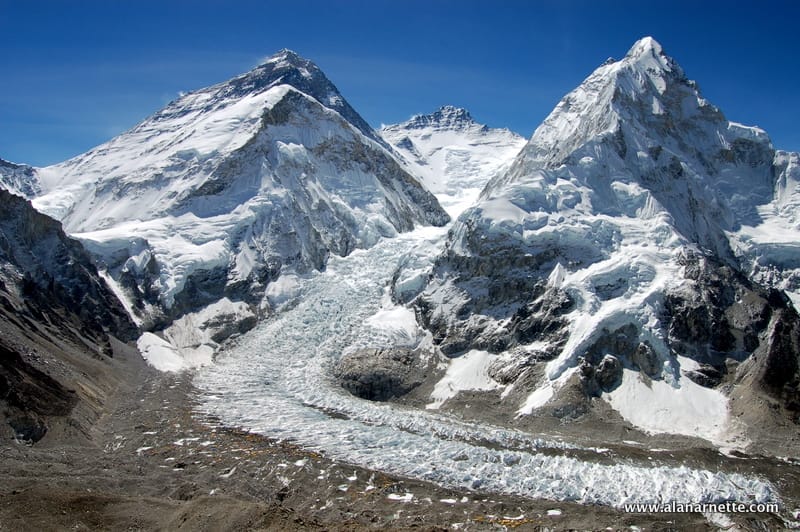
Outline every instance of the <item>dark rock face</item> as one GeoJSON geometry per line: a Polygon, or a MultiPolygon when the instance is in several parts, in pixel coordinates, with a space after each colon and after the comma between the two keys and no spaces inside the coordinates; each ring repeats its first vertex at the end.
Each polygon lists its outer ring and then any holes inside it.
{"type": "Polygon", "coordinates": [[[789,307],[777,310],[766,332],[766,342],[753,354],[754,360],[752,372],[759,387],[770,396],[780,401],[786,409],[794,413],[794,422],[800,422],[800,355],[800,319],[793,308],[789,307]]]}
{"type": "Polygon", "coordinates": [[[47,432],[47,418],[51,416],[67,416],[79,399],[74,391],[67,389],[50,376],[27,363],[16,351],[0,344],[0,412],[12,430],[15,439],[36,444],[47,432]]]}
{"type": "MultiPolygon", "coordinates": [[[[447,105],[440,108],[431,114],[425,115],[414,115],[404,126],[410,129],[420,129],[430,127],[447,130],[457,130],[466,128],[477,125],[471,114],[465,109],[447,105]]],[[[488,129],[487,125],[482,128],[488,129]]]]}
{"type": "Polygon", "coordinates": [[[97,404],[96,392],[84,383],[78,390],[68,383],[71,376],[81,378],[92,368],[103,368],[112,353],[112,335],[126,342],[138,337],[138,329],[132,322],[121,304],[99,276],[88,254],[79,242],[66,236],[58,222],[34,210],[28,201],[0,189],[0,281],[0,439],[7,436],[33,444],[44,437],[55,420],[68,418],[76,428],[82,426],[81,422],[72,420],[72,412],[83,401],[81,420],[91,413],[97,404]]]}
{"type": "Polygon", "coordinates": [[[759,346],[759,335],[765,330],[774,309],[787,306],[767,290],[756,285],[734,269],[708,258],[688,255],[685,260],[685,276],[693,282],[693,290],[666,294],[664,315],[668,328],[670,342],[674,349],[701,361],[717,365],[721,362],[720,354],[741,360],[759,346]]]}
{"type": "Polygon", "coordinates": [[[420,353],[414,350],[399,348],[386,348],[384,349],[360,349],[342,357],[335,369],[335,375],[343,387],[357,397],[375,401],[384,401],[403,396],[422,383],[427,373],[426,368],[421,365],[420,353]]]}
{"type": "Polygon", "coordinates": [[[663,363],[659,358],[652,346],[646,341],[640,341],[640,330],[632,323],[612,331],[604,329],[599,337],[587,350],[580,367],[580,382],[587,396],[600,396],[602,392],[608,392],[617,387],[621,381],[623,367],[640,371],[649,377],[656,377],[662,369],[663,363]]]}
{"type": "Polygon", "coordinates": [[[686,266],[687,277],[695,281],[695,289],[692,293],[670,294],[666,297],[664,321],[668,331],[670,346],[675,352],[688,355],[701,363],[700,368],[683,373],[689,378],[702,386],[715,387],[724,382],[730,366],[740,364],[735,377],[735,384],[749,386],[777,400],[790,411],[800,411],[800,316],[783,293],[756,285],[737,271],[706,258],[689,257],[686,266]]]}
{"type": "MultiPolygon", "coordinates": [[[[540,360],[554,358],[567,339],[563,333],[569,325],[564,316],[572,310],[574,303],[568,294],[548,286],[541,280],[533,281],[529,278],[488,279],[481,277],[467,282],[472,287],[464,287],[474,295],[460,306],[453,317],[436,312],[438,307],[430,298],[430,294],[422,293],[414,302],[419,322],[433,334],[434,341],[445,355],[456,355],[469,349],[479,349],[498,353],[535,340],[547,340],[552,342],[547,354],[539,353],[540,360]],[[501,329],[489,326],[492,322],[486,319],[480,319],[480,315],[491,316],[497,308],[504,310],[515,309],[509,317],[507,325],[501,329]],[[484,285],[483,290],[475,290],[474,285],[484,285]]],[[[461,288],[457,279],[454,284],[456,288],[461,288]]]]}
{"type": "Polygon", "coordinates": [[[66,236],[58,222],[34,210],[29,202],[4,190],[0,190],[0,204],[4,205],[0,213],[0,267],[6,291],[16,284],[23,297],[21,303],[35,316],[46,315],[50,321],[55,320],[91,336],[100,344],[105,343],[106,333],[110,333],[125,341],[138,337],[138,330],[117,298],[99,277],[91,258],[79,242],[66,236]]]}
{"type": "Polygon", "coordinates": [[[687,370],[682,374],[697,384],[709,388],[713,388],[717,386],[722,382],[726,369],[724,366],[720,368],[705,364],[704,364],[695,370],[687,370]]]}

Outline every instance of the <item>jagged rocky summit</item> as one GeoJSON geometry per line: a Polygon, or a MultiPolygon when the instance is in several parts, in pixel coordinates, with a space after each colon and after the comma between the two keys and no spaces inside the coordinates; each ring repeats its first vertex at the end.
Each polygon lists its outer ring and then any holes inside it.
{"type": "Polygon", "coordinates": [[[147,333],[145,350],[177,349],[205,361],[221,340],[244,330],[295,295],[296,276],[324,268],[330,254],[345,255],[420,224],[444,225],[450,219],[435,198],[406,169],[393,150],[352,108],[316,65],[285,49],[251,71],[221,84],[185,94],[134,128],[80,156],[54,166],[34,170],[29,193],[38,209],[62,221],[66,230],[81,240],[97,261],[102,273],[144,328],[162,330],[162,340],[147,333]]]}
{"type": "Polygon", "coordinates": [[[529,413],[550,414],[564,421],[595,415],[607,404],[628,423],[646,431],[683,433],[723,442],[742,437],[741,424],[761,422],[748,406],[755,398],[774,406],[769,414],[798,423],[800,330],[797,312],[783,288],[795,299],[798,232],[783,217],[797,201],[797,154],[775,151],[765,131],[731,122],[700,94],[698,87],[653,38],[639,40],[622,60],[606,62],[564,98],[536,131],[506,172],[491,179],[477,202],[457,220],[424,290],[412,301],[419,317],[443,354],[457,359],[487,355],[485,376],[495,383],[502,402],[524,419],[529,413]]]}

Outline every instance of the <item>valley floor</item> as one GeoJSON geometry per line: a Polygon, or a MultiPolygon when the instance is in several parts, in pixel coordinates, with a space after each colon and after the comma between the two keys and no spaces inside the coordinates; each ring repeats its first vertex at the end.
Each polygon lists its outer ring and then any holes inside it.
{"type": "MultiPolygon", "coordinates": [[[[610,508],[444,489],[424,482],[389,476],[335,461],[290,445],[225,427],[197,413],[198,395],[188,374],[160,374],[144,365],[137,352],[117,353],[115,359],[128,370],[130,386],[123,386],[106,402],[105,413],[93,429],[92,441],[82,444],[43,440],[32,447],[11,442],[0,449],[0,530],[282,530],[439,529],[490,530],[512,528],[523,530],[602,529],[710,529],[708,517],[698,514],[626,514],[610,508]]],[[[742,526],[782,527],[782,523],[771,515],[735,516],[742,526]]]]}

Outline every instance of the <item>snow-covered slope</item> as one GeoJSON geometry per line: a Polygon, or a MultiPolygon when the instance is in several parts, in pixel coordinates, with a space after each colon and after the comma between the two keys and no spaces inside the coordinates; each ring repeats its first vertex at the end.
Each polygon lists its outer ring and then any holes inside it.
{"type": "MultiPolygon", "coordinates": [[[[345,255],[420,224],[443,225],[449,218],[431,194],[403,168],[388,145],[364,122],[314,64],[285,49],[253,70],[224,83],[184,95],[131,130],[78,157],[37,172],[44,193],[33,201],[37,208],[56,217],[98,257],[118,292],[127,296],[134,314],[147,323],[164,324],[224,299],[247,302],[255,312],[268,312],[275,302],[264,296],[267,291],[280,300],[280,290],[266,290],[280,275],[324,268],[329,254],[345,255]]],[[[252,313],[229,312],[250,319],[252,313]]]]}
{"type": "Polygon", "coordinates": [[[800,309],[800,153],[777,151],[775,155],[774,166],[776,176],[773,199],[768,203],[757,206],[757,215],[750,221],[741,224],[738,230],[729,234],[735,251],[741,258],[746,268],[750,270],[753,277],[764,285],[784,290],[791,298],[796,308],[800,309]]]}
{"type": "Polygon", "coordinates": [[[421,177],[425,185],[434,193],[451,216],[455,218],[475,201],[479,192],[490,178],[504,171],[526,142],[523,138],[507,129],[491,128],[476,122],[466,110],[450,106],[444,106],[431,114],[414,116],[406,122],[382,127],[379,133],[409,161],[413,174],[421,177]]]}
{"type": "MultiPolygon", "coordinates": [[[[457,220],[427,287],[416,301],[420,316],[443,352],[455,357],[469,350],[486,350],[495,354],[485,366],[487,375],[504,386],[502,398],[523,415],[548,406],[556,416],[567,419],[588,413],[594,397],[604,397],[627,421],[648,431],[684,433],[722,442],[736,429],[724,385],[746,381],[790,407],[797,407],[797,313],[782,295],[750,282],[740,269],[741,253],[759,254],[767,244],[768,223],[786,223],[777,213],[796,202],[796,155],[776,154],[764,130],[733,123],[701,96],[696,85],[651,37],[638,41],[621,61],[607,61],[561,101],[537,130],[506,173],[491,180],[476,205],[457,220]],[[776,329],[785,340],[783,356],[776,353],[776,329]]],[[[800,259],[787,241],[775,244],[788,260],[800,259]]]]}

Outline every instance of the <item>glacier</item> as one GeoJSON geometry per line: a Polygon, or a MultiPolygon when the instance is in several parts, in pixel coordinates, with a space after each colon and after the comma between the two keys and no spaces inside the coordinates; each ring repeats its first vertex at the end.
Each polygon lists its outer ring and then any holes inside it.
{"type": "MultiPolygon", "coordinates": [[[[452,416],[424,410],[361,400],[347,393],[332,377],[332,368],[343,352],[361,346],[376,346],[375,331],[369,318],[385,310],[385,290],[404,255],[422,246],[435,250],[446,236],[443,230],[422,229],[387,240],[343,258],[332,258],[325,272],[315,273],[302,280],[296,304],[257,326],[218,357],[216,364],[199,369],[194,383],[203,391],[200,412],[281,441],[288,441],[348,463],[427,480],[451,487],[620,507],[629,502],[699,501],[716,502],[731,500],[754,502],[777,500],[778,494],[768,481],[735,473],[713,472],[684,467],[602,463],[598,460],[574,458],[558,452],[575,446],[511,429],[462,421],[452,416]]],[[[425,332],[418,329],[416,341],[423,344],[427,341],[425,332]]],[[[582,449],[593,455],[602,455],[602,450],[582,449]]],[[[382,341],[394,342],[390,335],[382,341]]]]}
{"type": "MultiPolygon", "coordinates": [[[[541,434],[469,419],[440,408],[461,391],[488,390],[505,397],[514,392],[514,383],[492,378],[497,362],[514,364],[514,353],[472,349],[454,358],[440,354],[433,333],[413,319],[414,302],[425,295],[441,249],[452,240],[459,225],[468,222],[471,210],[467,210],[452,228],[423,228],[378,242],[375,246],[343,257],[331,257],[326,270],[295,278],[282,310],[234,342],[212,365],[199,370],[195,382],[203,392],[201,413],[278,440],[291,442],[349,463],[458,488],[620,507],[629,502],[754,500],[779,500],[779,493],[769,481],[751,475],[631,460],[613,464],[603,459],[606,450],[571,443],[556,435],[541,434]],[[437,367],[427,409],[358,399],[346,391],[334,377],[337,363],[349,353],[363,349],[399,347],[421,350],[437,367]]],[[[675,269],[660,262],[673,256],[648,240],[664,221],[654,214],[652,223],[642,226],[631,219],[628,230],[639,237],[631,245],[639,254],[596,265],[593,275],[611,286],[618,277],[632,278],[628,295],[644,304],[657,288],[671,283],[675,269]]],[[[443,156],[428,162],[428,180],[439,176],[438,199],[455,218],[463,209],[465,195],[479,195],[487,180],[508,170],[518,150],[516,138],[501,160],[476,160],[456,165],[443,156]],[[482,165],[493,169],[459,190],[458,176],[482,165]]],[[[465,116],[455,108],[443,108],[440,113],[410,120],[422,128],[386,126],[380,131],[411,163],[427,139],[432,153],[440,153],[448,146],[458,150],[466,136],[444,131],[448,126],[434,123],[446,116],[465,116]]],[[[576,276],[574,265],[557,263],[546,277],[551,289],[562,289],[566,285],[585,286],[590,275],[576,276]]],[[[464,294],[443,293],[437,302],[450,317],[464,294]]],[[[529,396],[544,405],[554,392],[551,381],[529,396]]],[[[621,387],[610,401],[629,399],[622,393],[636,393],[636,387],[621,387]]],[[[505,202],[495,212],[519,214],[519,207],[505,202]]],[[[529,347],[546,350],[548,342],[530,341],[529,347]]],[[[664,243],[680,237],[666,231],[664,243]]],[[[693,435],[719,436],[711,430],[693,435]]],[[[630,194],[644,193],[630,185],[630,194]]],[[[695,385],[703,393],[717,393],[695,385]]]]}

